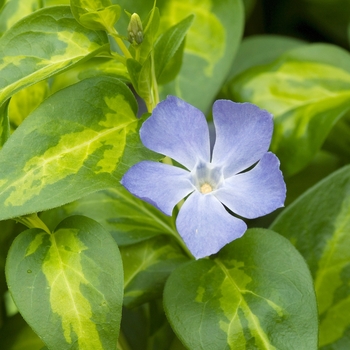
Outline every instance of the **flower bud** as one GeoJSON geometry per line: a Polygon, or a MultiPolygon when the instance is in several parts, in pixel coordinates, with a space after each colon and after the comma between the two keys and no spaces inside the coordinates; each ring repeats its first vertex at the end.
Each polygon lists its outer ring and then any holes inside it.
{"type": "Polygon", "coordinates": [[[130,21],[128,27],[128,39],[130,43],[136,46],[140,45],[143,41],[143,29],[141,21],[139,15],[135,13],[134,12],[131,16],[130,21]]]}

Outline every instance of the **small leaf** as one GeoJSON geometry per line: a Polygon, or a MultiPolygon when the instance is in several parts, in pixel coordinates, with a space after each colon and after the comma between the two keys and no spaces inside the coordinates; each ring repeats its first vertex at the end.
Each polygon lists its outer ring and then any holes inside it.
{"type": "Polygon", "coordinates": [[[188,260],[183,251],[177,246],[175,242],[168,237],[164,236],[159,236],[137,244],[121,247],[121,252],[124,268],[124,305],[128,307],[135,307],[159,297],[162,295],[164,285],[168,277],[173,270],[188,260]]]}
{"type": "Polygon", "coordinates": [[[84,349],[114,349],[118,336],[121,313],[121,307],[123,295],[123,274],[121,258],[116,244],[109,234],[98,224],[94,221],[85,217],[78,216],[68,218],[61,223],[52,235],[38,229],[33,229],[22,232],[15,240],[9,252],[6,265],[6,273],[9,289],[19,310],[24,318],[47,345],[50,350],[62,350],[75,348],[84,349]]]}
{"type": "Polygon", "coordinates": [[[194,17],[195,16],[191,15],[186,18],[177,24],[168,29],[160,38],[157,42],[154,49],[155,51],[154,55],[155,69],[155,73],[157,78],[159,78],[163,72],[166,66],[171,59],[179,48],[184,39],[187,32],[193,21],[194,17]]]}
{"type": "Polygon", "coordinates": [[[105,33],[88,30],[77,23],[68,6],[59,6],[46,8],[39,10],[18,22],[0,38],[0,47],[3,48],[0,53],[0,68],[1,72],[0,89],[0,105],[19,90],[49,77],[68,68],[83,59],[96,55],[101,52],[109,49],[109,42],[105,33]]]}
{"type": "Polygon", "coordinates": [[[175,79],[160,89],[162,100],[169,94],[179,96],[205,112],[209,110],[213,100],[224,82],[232,64],[237,49],[241,39],[244,19],[244,10],[240,0],[196,0],[189,2],[185,2],[178,0],[164,1],[164,5],[159,7],[162,14],[160,28],[164,31],[190,15],[194,15],[194,21],[187,33],[181,70],[175,79]]]}
{"type": "Polygon", "coordinates": [[[350,275],[350,215],[350,166],[346,166],[329,176],[311,189],[284,210],[272,225],[271,228],[280,232],[292,242],[307,261],[313,276],[317,298],[320,321],[320,328],[319,343],[320,349],[345,349],[350,348],[350,320],[348,316],[350,312],[350,291],[349,287],[350,275]]]}
{"type": "Polygon", "coordinates": [[[169,320],[180,340],[190,349],[290,349],[317,350],[317,335],[318,322],[315,296],[311,277],[308,269],[302,257],[286,239],[272,231],[260,229],[247,230],[244,236],[223,248],[216,257],[194,261],[180,266],[170,276],[165,286],[164,297],[165,310],[169,320]]]}
{"type": "Polygon", "coordinates": [[[15,217],[52,208],[70,202],[95,191],[119,185],[119,180],[129,167],[142,159],[152,157],[152,153],[144,148],[140,140],[138,130],[142,122],[135,117],[137,106],[135,99],[131,92],[120,80],[107,77],[98,77],[85,80],[60,91],[46,99],[16,130],[0,152],[0,161],[2,165],[0,169],[0,219],[15,217]]]}
{"type": "Polygon", "coordinates": [[[61,207],[42,213],[41,218],[50,228],[54,228],[60,220],[66,217],[77,214],[87,216],[97,221],[108,230],[119,245],[127,245],[137,243],[159,235],[165,234],[172,235],[177,234],[172,219],[162,213],[153,206],[135,197],[122,187],[120,186],[111,189],[93,193],[78,200],[61,207]]]}

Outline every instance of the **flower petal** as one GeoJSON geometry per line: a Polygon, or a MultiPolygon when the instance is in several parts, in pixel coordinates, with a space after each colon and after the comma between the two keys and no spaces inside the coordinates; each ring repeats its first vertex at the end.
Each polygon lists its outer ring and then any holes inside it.
{"type": "Polygon", "coordinates": [[[196,191],[190,195],[181,208],[176,221],[176,225],[179,233],[183,239],[192,254],[198,259],[218,252],[224,246],[230,242],[242,236],[247,228],[246,224],[241,220],[229,214],[221,203],[212,195],[204,195],[196,191]]]}
{"type": "Polygon", "coordinates": [[[271,140],[273,128],[273,124],[272,115],[256,106],[249,103],[237,103],[227,100],[217,100],[213,106],[213,115],[216,132],[216,142],[214,146],[212,162],[216,165],[224,167],[224,176],[229,177],[248,168],[258,161],[268,150],[271,140]]]}
{"type": "Polygon", "coordinates": [[[174,206],[182,199],[194,190],[195,188],[190,180],[190,173],[187,171],[178,167],[172,166],[166,164],[149,161],[143,161],[131,167],[123,177],[121,183],[126,189],[137,197],[155,206],[165,214],[171,216],[174,206]]]}
{"type": "Polygon", "coordinates": [[[236,214],[246,218],[254,218],[265,215],[280,207],[283,207],[286,196],[286,186],[284,182],[282,173],[279,169],[279,159],[272,153],[269,152],[264,155],[256,166],[251,170],[231,177],[225,180],[224,185],[215,192],[215,197],[236,214]]]}
{"type": "Polygon", "coordinates": [[[140,131],[141,140],[146,147],[154,151],[165,155],[176,160],[191,171],[199,159],[206,162],[210,161],[210,147],[208,126],[205,117],[201,111],[178,98],[173,96],[168,96],[167,99],[159,103],[153,111],[152,115],[144,123],[140,131]]]}

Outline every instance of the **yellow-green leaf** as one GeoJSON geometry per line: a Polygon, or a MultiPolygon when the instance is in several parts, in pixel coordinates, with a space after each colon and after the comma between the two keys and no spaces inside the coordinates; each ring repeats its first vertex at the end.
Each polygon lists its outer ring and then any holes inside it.
{"type": "Polygon", "coordinates": [[[306,350],[317,350],[318,323],[316,302],[311,275],[303,258],[288,241],[273,231],[258,229],[251,229],[246,232],[243,237],[226,246],[212,259],[202,259],[179,266],[169,277],[164,290],[164,303],[166,314],[177,335],[188,349],[232,349],[287,350],[291,349],[306,350]]]}
{"type": "Polygon", "coordinates": [[[123,293],[123,272],[121,260],[117,245],[107,231],[94,221],[88,218],[80,216],[74,216],[62,221],[53,233],[49,234],[39,229],[33,229],[22,232],[13,243],[9,253],[6,265],[6,275],[9,288],[17,306],[25,319],[51,350],[69,350],[73,349],[96,350],[106,350],[115,349],[119,331],[123,293]]]}
{"type": "Polygon", "coordinates": [[[0,69],[1,73],[0,82],[0,105],[16,92],[25,87],[33,84],[66,69],[80,61],[108,49],[109,45],[106,33],[88,30],[76,22],[68,6],[59,6],[39,10],[18,22],[0,38],[0,69]]]}
{"type": "Polygon", "coordinates": [[[10,218],[55,207],[72,201],[97,190],[112,187],[119,183],[120,178],[129,167],[151,153],[142,146],[137,130],[143,122],[135,117],[137,110],[136,100],[129,89],[118,79],[106,77],[98,77],[85,80],[60,91],[46,99],[16,130],[0,152],[0,219],[10,218]]]}

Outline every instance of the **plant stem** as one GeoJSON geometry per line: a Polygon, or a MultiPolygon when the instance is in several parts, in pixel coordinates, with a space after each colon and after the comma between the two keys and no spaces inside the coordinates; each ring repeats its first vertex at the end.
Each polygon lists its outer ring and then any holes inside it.
{"type": "Polygon", "coordinates": [[[110,31],[109,34],[110,35],[113,37],[121,50],[126,58],[126,59],[131,58],[132,58],[132,56],[128,49],[121,38],[119,36],[117,31],[113,28],[113,31],[110,31]]]}
{"type": "Polygon", "coordinates": [[[36,213],[32,214],[31,214],[15,218],[14,220],[21,223],[31,229],[32,228],[39,228],[50,234],[51,234],[51,232],[43,221],[38,217],[36,213]]]}

